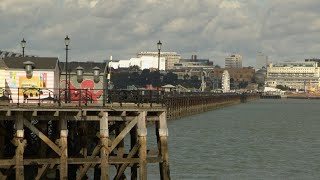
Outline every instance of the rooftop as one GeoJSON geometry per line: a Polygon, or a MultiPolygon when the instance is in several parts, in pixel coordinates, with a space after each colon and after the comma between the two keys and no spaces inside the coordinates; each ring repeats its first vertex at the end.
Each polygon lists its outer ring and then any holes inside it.
{"type": "Polygon", "coordinates": [[[0,67],[4,66],[3,67],[11,69],[24,69],[24,65],[23,63],[27,61],[30,61],[34,63],[34,68],[37,69],[55,69],[57,65],[58,59],[57,57],[7,57],[3,58],[2,64],[0,61],[0,67]]]}

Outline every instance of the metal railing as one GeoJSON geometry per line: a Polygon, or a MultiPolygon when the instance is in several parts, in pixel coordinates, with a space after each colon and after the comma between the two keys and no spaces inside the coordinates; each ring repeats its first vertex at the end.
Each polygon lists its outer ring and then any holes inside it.
{"type": "Polygon", "coordinates": [[[107,93],[102,93],[107,91],[103,89],[71,89],[35,88],[0,88],[0,102],[11,103],[19,105],[33,104],[37,104],[39,106],[42,104],[57,104],[58,106],[62,106],[66,104],[70,105],[74,104],[80,106],[104,106],[108,104],[115,103],[120,103],[121,106],[124,103],[134,103],[138,105],[145,103],[154,103],[161,104],[163,100],[164,95],[164,91],[150,90],[108,90],[107,93]]]}
{"type": "Polygon", "coordinates": [[[224,97],[237,96],[240,94],[230,93],[224,93],[202,92],[166,92],[162,90],[124,90],[120,89],[116,90],[108,90],[107,92],[103,89],[68,89],[38,88],[0,88],[0,102],[11,103],[19,105],[30,105],[53,104],[60,106],[72,105],[81,106],[108,106],[108,104],[112,104],[119,103],[121,107],[125,103],[132,103],[138,106],[148,103],[151,107],[154,104],[160,104],[164,106],[169,98],[178,97],[217,97],[215,96],[224,97]]]}

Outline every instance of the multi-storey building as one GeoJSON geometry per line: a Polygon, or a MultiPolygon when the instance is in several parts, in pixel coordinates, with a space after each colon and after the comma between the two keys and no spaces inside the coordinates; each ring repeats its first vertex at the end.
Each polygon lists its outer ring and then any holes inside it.
{"type": "Polygon", "coordinates": [[[309,90],[313,91],[314,90],[318,91],[317,90],[319,86],[319,69],[317,63],[318,62],[282,62],[274,64],[270,63],[268,67],[267,68],[267,74],[266,85],[271,87],[275,87],[278,85],[286,86],[290,88],[299,89],[309,90]]]}
{"type": "Polygon", "coordinates": [[[320,64],[320,59],[318,58],[312,58],[310,59],[305,59],[305,62],[317,62],[319,68],[320,64]]]}
{"type": "Polygon", "coordinates": [[[158,66],[160,69],[161,70],[166,70],[165,67],[165,59],[164,57],[160,57],[160,65],[159,67],[158,64],[158,57],[144,56],[142,56],[138,58],[132,58],[129,60],[122,60],[110,61],[108,65],[113,68],[115,69],[122,68],[128,68],[131,66],[138,66],[141,70],[146,69],[158,69],[158,66]]]}
{"type": "MultiPolygon", "coordinates": [[[[165,59],[165,70],[168,70],[173,69],[174,65],[174,64],[179,62],[181,58],[181,55],[176,53],[177,52],[160,52],[160,57],[164,57],[165,59]]],[[[157,58],[158,58],[158,52],[141,52],[137,54],[138,59],[139,58],[145,56],[151,56],[157,58]]]]}
{"type": "Polygon", "coordinates": [[[242,68],[242,56],[238,54],[234,54],[230,56],[225,58],[225,68],[242,68]]]}
{"type": "Polygon", "coordinates": [[[241,68],[215,68],[213,72],[214,72],[214,77],[222,77],[223,71],[226,70],[228,71],[230,78],[231,79],[233,79],[233,81],[238,83],[239,82],[251,82],[254,77],[255,73],[255,70],[251,67],[245,67],[241,68]]]}
{"type": "Polygon", "coordinates": [[[191,59],[181,59],[180,62],[174,64],[173,69],[212,69],[214,68],[213,63],[213,62],[208,59],[199,59],[198,60],[197,55],[193,55],[192,54],[191,59]]]}

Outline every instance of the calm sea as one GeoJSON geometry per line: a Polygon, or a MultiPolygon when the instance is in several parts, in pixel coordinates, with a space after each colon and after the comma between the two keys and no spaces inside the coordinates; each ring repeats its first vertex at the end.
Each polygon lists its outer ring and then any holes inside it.
{"type": "MultiPolygon", "coordinates": [[[[261,100],[233,106],[197,115],[175,120],[169,122],[169,159],[170,163],[171,179],[243,179],[247,180],[266,179],[278,180],[287,179],[297,179],[301,180],[316,179],[320,179],[320,100],[299,100],[283,99],[281,100],[261,100]]],[[[159,172],[158,165],[148,165],[148,173],[149,179],[159,179],[159,172]]],[[[148,133],[149,137],[154,137],[154,128],[150,127],[148,133]]],[[[156,144],[149,143],[150,148],[156,144]]]]}

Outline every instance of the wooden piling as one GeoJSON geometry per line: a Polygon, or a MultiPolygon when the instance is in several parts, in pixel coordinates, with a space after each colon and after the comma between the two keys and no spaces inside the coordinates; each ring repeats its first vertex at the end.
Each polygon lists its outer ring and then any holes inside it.
{"type": "Polygon", "coordinates": [[[139,165],[140,163],[139,172],[139,179],[142,180],[146,180],[147,178],[147,137],[146,118],[146,113],[145,111],[141,111],[138,117],[138,121],[137,125],[138,127],[137,132],[140,145],[139,152],[139,165]]]}
{"type": "Polygon", "coordinates": [[[100,120],[100,138],[101,144],[102,146],[100,150],[101,162],[101,180],[108,180],[109,178],[109,162],[108,164],[109,158],[109,154],[108,139],[109,135],[108,122],[108,112],[104,112],[102,113],[102,117],[100,120]]]}
{"type": "Polygon", "coordinates": [[[159,115],[159,120],[158,124],[159,130],[158,129],[159,134],[160,146],[158,146],[159,150],[159,154],[161,158],[162,161],[159,163],[160,169],[160,174],[161,180],[170,180],[169,161],[168,149],[168,145],[167,138],[169,134],[168,133],[167,123],[166,116],[166,112],[161,112],[159,115]]]}
{"type": "Polygon", "coordinates": [[[66,113],[65,115],[61,117],[60,122],[60,149],[61,153],[60,160],[60,180],[67,180],[68,178],[68,146],[67,141],[68,133],[67,122],[67,118],[66,113]]]}
{"type": "MultiPolygon", "coordinates": [[[[67,106],[66,108],[54,107],[41,107],[28,105],[28,107],[0,108],[0,121],[3,125],[6,119],[17,131],[12,130],[3,126],[9,134],[8,138],[16,145],[16,148],[6,147],[6,157],[11,157],[11,159],[0,159],[1,169],[0,178],[35,179],[45,179],[47,175],[56,173],[56,179],[75,179],[71,172],[72,167],[76,167],[78,172],[76,179],[80,180],[86,177],[87,172],[90,167],[96,167],[100,169],[95,174],[95,178],[104,179],[123,179],[130,178],[125,172],[131,171],[131,179],[147,179],[147,167],[148,163],[154,163],[167,162],[165,156],[161,156],[155,157],[161,148],[155,149],[147,149],[147,122],[159,122],[161,118],[157,116],[160,112],[165,112],[166,108],[160,105],[156,104],[149,108],[145,106],[141,107],[123,104],[123,107],[118,106],[112,109],[99,107],[77,107],[67,106]],[[25,149],[26,139],[28,139],[35,144],[30,150],[25,149]],[[117,173],[115,177],[110,177],[109,170],[112,166],[117,169],[117,173]],[[131,140],[129,149],[125,144],[124,138],[130,135],[131,140]],[[24,133],[24,127],[28,128],[33,133],[24,133]],[[15,169],[16,174],[9,172],[15,169]],[[88,130],[80,130],[86,126],[88,130]],[[34,173],[30,175],[29,168],[34,173]],[[109,138],[109,132],[113,133],[109,138]],[[34,151],[37,147],[40,151],[34,151]],[[28,166],[28,171],[24,166],[28,166]]],[[[159,138],[159,141],[165,142],[166,141],[159,138]]],[[[162,117],[166,117],[165,113],[162,117]]]]}
{"type": "MultiPolygon", "coordinates": [[[[131,152],[132,150],[136,145],[138,143],[137,140],[137,125],[136,125],[131,129],[130,134],[130,140],[131,152]]],[[[135,164],[134,163],[131,167],[131,180],[137,180],[137,165],[135,164]]],[[[135,152],[132,156],[132,157],[136,157],[135,153],[136,154],[135,152]]]]}
{"type": "Polygon", "coordinates": [[[24,139],[24,135],[23,120],[24,122],[23,112],[17,112],[15,123],[16,129],[16,137],[15,135],[14,143],[16,147],[15,157],[16,179],[23,180],[24,178],[24,169],[23,160],[24,150],[26,143],[26,142],[24,139]]]}

